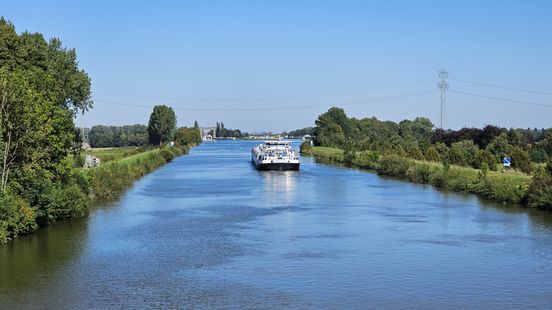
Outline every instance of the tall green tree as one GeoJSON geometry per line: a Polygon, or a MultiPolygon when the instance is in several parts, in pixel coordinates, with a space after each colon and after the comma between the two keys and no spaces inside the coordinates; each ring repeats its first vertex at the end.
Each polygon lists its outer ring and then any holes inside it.
{"type": "Polygon", "coordinates": [[[73,122],[74,116],[80,111],[85,111],[92,106],[90,88],[90,77],[78,67],[75,50],[64,48],[59,39],[45,40],[41,34],[25,32],[18,36],[15,31],[15,27],[1,17],[0,22],[0,98],[1,148],[0,162],[2,163],[0,188],[5,190],[9,182],[10,176],[15,174],[25,166],[30,164],[53,173],[54,177],[59,175],[58,165],[64,160],[70,149],[78,150],[80,140],[73,122]]]}
{"type": "Polygon", "coordinates": [[[222,137],[227,137],[227,131],[225,127],[223,122],[221,120],[221,133],[220,133],[222,137]]]}
{"type": "Polygon", "coordinates": [[[81,140],[73,122],[76,114],[88,110],[91,106],[90,78],[78,65],[75,49],[66,49],[58,38],[47,40],[39,33],[24,32],[17,35],[14,25],[0,17],[0,204],[10,204],[0,211],[0,242],[21,233],[26,233],[36,228],[35,219],[48,221],[60,218],[78,216],[86,206],[85,196],[81,188],[76,183],[74,172],[67,163],[68,152],[79,153],[81,140]]]}
{"type": "Polygon", "coordinates": [[[158,105],[154,107],[153,111],[150,116],[148,127],[149,143],[153,145],[161,145],[168,142],[172,140],[176,129],[176,115],[173,109],[165,105],[158,105]]]}
{"type": "Polygon", "coordinates": [[[315,141],[317,145],[332,147],[343,148],[346,142],[347,134],[351,132],[351,122],[345,113],[343,109],[334,107],[325,113],[320,115],[316,121],[315,134],[316,138],[315,141]]]}

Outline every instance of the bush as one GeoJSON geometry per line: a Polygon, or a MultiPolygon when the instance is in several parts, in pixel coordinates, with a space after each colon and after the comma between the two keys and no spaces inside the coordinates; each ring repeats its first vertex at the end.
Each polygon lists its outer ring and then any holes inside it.
{"type": "Polygon", "coordinates": [[[61,186],[57,186],[52,189],[48,195],[51,199],[50,203],[46,206],[49,221],[54,221],[58,219],[74,218],[77,217],[82,216],[86,213],[87,207],[87,200],[86,196],[79,186],[75,184],[65,187],[61,186]]]}
{"type": "Polygon", "coordinates": [[[495,155],[493,155],[490,151],[486,150],[478,150],[475,155],[475,159],[472,165],[475,169],[485,169],[483,168],[490,169],[496,172],[497,168],[498,161],[495,155]]]}
{"type": "Polygon", "coordinates": [[[169,149],[171,148],[162,148],[160,152],[161,155],[165,160],[167,162],[171,161],[175,156],[173,152],[169,149]]]}
{"type": "Polygon", "coordinates": [[[519,180],[514,177],[506,177],[502,175],[496,174],[495,175],[486,177],[480,193],[489,198],[504,202],[513,203],[518,204],[524,202],[527,198],[528,191],[527,190],[527,186],[523,184],[523,181],[519,180]]]}
{"type": "Polygon", "coordinates": [[[300,148],[300,152],[303,153],[308,152],[312,147],[311,145],[312,141],[310,140],[305,140],[305,141],[301,143],[300,148]]]}
{"type": "Polygon", "coordinates": [[[28,202],[21,198],[10,194],[0,195],[0,245],[15,237],[22,234],[26,234],[36,230],[38,227],[34,210],[29,206],[28,202]]]}
{"type": "Polygon", "coordinates": [[[385,155],[380,158],[378,163],[377,170],[378,174],[393,176],[405,176],[407,171],[413,163],[412,160],[407,159],[403,157],[396,155],[385,155]]]}
{"type": "Polygon", "coordinates": [[[406,172],[406,176],[408,180],[412,182],[423,183],[429,183],[431,178],[431,176],[435,171],[429,164],[425,163],[415,163],[415,164],[409,167],[406,172]]]}
{"type": "Polygon", "coordinates": [[[377,153],[367,150],[365,151],[357,152],[355,161],[353,163],[361,168],[376,169],[378,164],[379,156],[377,153]]]}
{"type": "Polygon", "coordinates": [[[475,193],[477,192],[478,184],[480,180],[477,171],[459,167],[453,166],[444,173],[445,184],[445,188],[455,191],[462,192],[470,192],[475,193]]]}
{"type": "Polygon", "coordinates": [[[514,147],[512,150],[512,165],[514,168],[519,170],[527,174],[529,174],[532,172],[533,166],[530,159],[529,153],[525,151],[518,147],[514,147]]]}
{"type": "Polygon", "coordinates": [[[432,146],[427,149],[426,154],[425,156],[428,161],[439,162],[441,161],[441,157],[436,148],[432,146]]]}
{"type": "Polygon", "coordinates": [[[547,165],[547,169],[541,167],[537,169],[536,173],[534,174],[533,179],[528,191],[528,203],[530,207],[536,207],[542,209],[548,210],[552,210],[552,169],[551,162],[550,159],[547,165]]]}

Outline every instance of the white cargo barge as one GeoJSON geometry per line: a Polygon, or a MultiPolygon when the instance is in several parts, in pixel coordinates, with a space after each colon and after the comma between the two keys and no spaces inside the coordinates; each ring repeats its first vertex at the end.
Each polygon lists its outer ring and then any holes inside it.
{"type": "Polygon", "coordinates": [[[257,170],[299,170],[300,162],[298,154],[290,145],[290,141],[265,141],[264,143],[253,147],[251,152],[252,158],[252,162],[257,170]]]}

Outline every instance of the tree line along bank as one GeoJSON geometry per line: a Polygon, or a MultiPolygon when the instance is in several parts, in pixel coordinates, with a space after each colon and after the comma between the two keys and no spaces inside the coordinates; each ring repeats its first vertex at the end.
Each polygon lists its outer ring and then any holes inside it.
{"type": "Polygon", "coordinates": [[[449,130],[435,129],[432,123],[426,118],[417,118],[413,120],[405,120],[398,123],[370,118],[357,119],[348,117],[342,108],[333,108],[319,116],[315,122],[316,126],[313,131],[315,148],[311,149],[306,142],[302,147],[303,153],[308,153],[352,165],[374,169],[382,174],[402,177],[416,182],[429,183],[459,191],[473,192],[494,199],[526,205],[543,209],[552,209],[552,129],[507,129],[489,125],[481,129],[475,128],[463,128],[459,130],[449,130]],[[511,157],[513,171],[506,171],[501,164],[503,157],[511,157]]]}

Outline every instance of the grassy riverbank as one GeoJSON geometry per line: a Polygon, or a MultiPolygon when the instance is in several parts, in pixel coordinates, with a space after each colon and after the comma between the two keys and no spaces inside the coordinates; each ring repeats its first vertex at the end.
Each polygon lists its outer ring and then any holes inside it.
{"type": "Polygon", "coordinates": [[[0,201],[0,245],[20,235],[32,233],[41,227],[57,220],[80,217],[86,215],[90,206],[94,203],[115,199],[129,186],[139,178],[172,160],[174,158],[188,152],[189,146],[158,149],[142,150],[116,149],[103,150],[93,153],[99,157],[109,156],[107,161],[102,163],[100,167],[88,169],[80,168],[68,168],[67,177],[72,180],[68,186],[62,187],[53,187],[45,191],[45,195],[41,195],[37,198],[43,200],[45,207],[38,209],[26,201],[17,197],[7,196],[0,201]]]}
{"type": "Polygon", "coordinates": [[[452,165],[447,166],[436,162],[414,160],[396,155],[385,155],[381,156],[369,151],[359,152],[346,156],[343,150],[324,147],[302,148],[302,154],[310,155],[319,158],[356,167],[375,170],[378,174],[402,178],[412,182],[431,184],[438,187],[460,192],[467,192],[477,194],[481,196],[503,202],[525,205],[527,203],[528,191],[531,181],[530,176],[514,171],[500,172],[488,171],[452,165]]]}
{"type": "Polygon", "coordinates": [[[188,152],[188,147],[171,147],[173,148],[155,149],[136,154],[103,164],[99,168],[81,170],[81,175],[85,190],[92,201],[105,201],[117,198],[122,191],[133,183],[137,179],[163,165],[170,161],[174,158],[188,152]]]}

